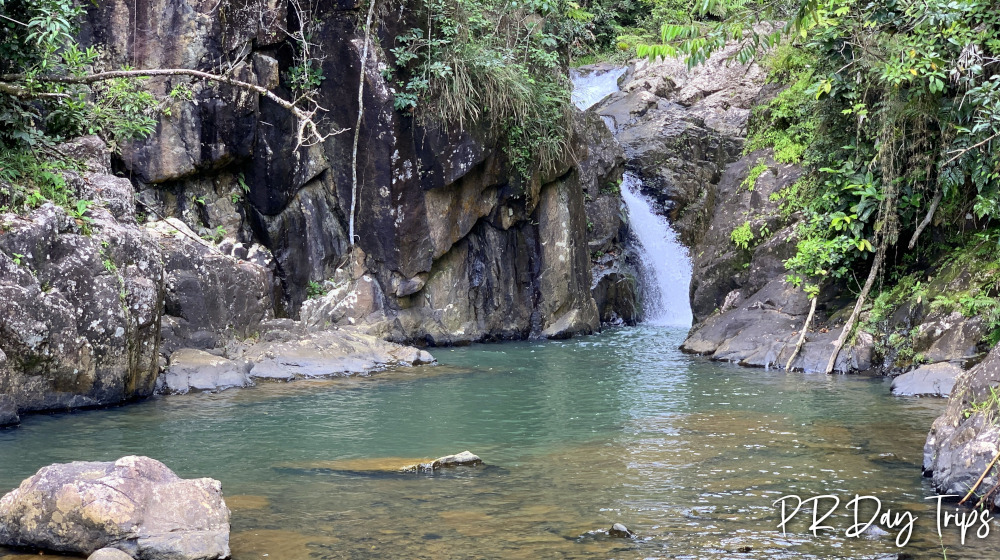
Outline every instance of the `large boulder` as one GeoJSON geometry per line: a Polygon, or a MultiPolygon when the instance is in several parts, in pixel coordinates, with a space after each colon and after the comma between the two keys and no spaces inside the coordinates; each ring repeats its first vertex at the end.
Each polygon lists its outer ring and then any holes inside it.
{"type": "MultiPolygon", "coordinates": [[[[966,494],[1000,451],[1000,427],[995,423],[1000,407],[1000,346],[996,346],[981,363],[958,376],[946,409],[933,423],[924,446],[923,467],[926,475],[931,476],[934,489],[943,494],[966,494]]],[[[981,497],[998,483],[998,476],[992,468],[975,492],[981,497]]],[[[1000,505],[1000,497],[994,495],[991,499],[994,505],[1000,505]]]]}
{"type": "Polygon", "coordinates": [[[229,557],[230,514],[223,499],[220,482],[212,479],[181,479],[162,463],[147,457],[129,456],[113,462],[75,462],[44,467],[0,500],[0,544],[87,555],[106,547],[116,548],[139,560],[215,560],[229,557]]]}
{"type": "Polygon", "coordinates": [[[158,331],[163,292],[163,268],[155,239],[138,227],[120,221],[98,200],[82,218],[68,215],[65,209],[47,203],[26,217],[7,215],[0,217],[0,346],[7,363],[0,366],[0,393],[14,400],[19,411],[34,411],[111,404],[151,394],[157,372],[158,331]]]}
{"type": "Polygon", "coordinates": [[[899,396],[937,396],[946,397],[950,395],[957,378],[963,371],[961,367],[945,362],[923,365],[912,371],[903,374],[893,379],[891,386],[892,393],[899,396]]]}

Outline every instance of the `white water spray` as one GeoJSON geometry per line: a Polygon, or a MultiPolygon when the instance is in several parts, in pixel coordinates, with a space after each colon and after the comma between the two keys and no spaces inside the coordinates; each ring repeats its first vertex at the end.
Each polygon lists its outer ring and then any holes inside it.
{"type": "Polygon", "coordinates": [[[643,271],[645,322],[652,325],[690,327],[692,323],[692,314],[689,301],[689,289],[692,271],[691,261],[686,248],[681,245],[677,235],[666,219],[654,212],[651,202],[640,192],[641,184],[639,179],[626,171],[621,187],[621,194],[628,211],[630,226],[638,242],[637,249],[642,263],[643,271]]]}
{"type": "Polygon", "coordinates": [[[626,67],[607,70],[596,70],[583,75],[578,69],[571,69],[571,77],[573,85],[572,101],[580,110],[586,110],[609,95],[619,90],[618,83],[618,78],[624,74],[626,67]]]}

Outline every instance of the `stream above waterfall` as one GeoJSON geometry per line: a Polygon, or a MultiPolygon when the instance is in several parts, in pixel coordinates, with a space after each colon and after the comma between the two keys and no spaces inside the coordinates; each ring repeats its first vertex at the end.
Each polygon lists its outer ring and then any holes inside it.
{"type": "MultiPolygon", "coordinates": [[[[743,549],[747,558],[858,557],[894,552],[894,532],[884,538],[844,538],[848,517],[842,510],[829,523],[841,529],[811,537],[804,522],[793,523],[787,536],[777,530],[778,512],[771,502],[784,495],[836,494],[846,501],[856,493],[877,495],[887,507],[914,511],[920,518],[905,551],[919,555],[941,553],[933,522],[932,491],[919,472],[924,435],[945,401],[891,398],[887,380],[748,369],[685,355],[676,350],[686,331],[640,326],[562,341],[508,343],[435,350],[441,365],[407,368],[370,377],[268,384],[249,389],[156,398],[120,408],[26,417],[19,429],[0,431],[0,491],[10,490],[45,464],[77,460],[110,460],[133,453],[158,458],[182,476],[219,478],[232,513],[234,559],[318,560],[340,558],[730,558],[743,549]],[[372,466],[400,464],[411,458],[434,457],[467,449],[481,456],[488,466],[429,475],[386,473],[372,466]],[[639,536],[633,540],[609,539],[598,531],[622,522],[639,536]]],[[[998,538],[970,539],[957,555],[957,533],[948,532],[944,541],[951,557],[996,558],[998,538]]]]}

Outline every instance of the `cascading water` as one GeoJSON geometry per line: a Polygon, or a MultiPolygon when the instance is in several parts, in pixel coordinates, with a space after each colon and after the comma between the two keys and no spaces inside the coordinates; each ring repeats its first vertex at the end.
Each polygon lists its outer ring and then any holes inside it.
{"type": "Polygon", "coordinates": [[[588,73],[582,73],[577,69],[571,69],[571,77],[573,85],[572,101],[579,109],[586,110],[610,94],[619,91],[618,80],[627,69],[623,68],[598,69],[588,73]]]}
{"type": "MultiPolygon", "coordinates": [[[[652,204],[641,192],[641,180],[626,171],[621,187],[622,197],[629,216],[630,226],[635,236],[642,269],[643,300],[645,323],[660,326],[690,327],[692,322],[689,294],[692,266],[687,250],[679,243],[676,233],[665,218],[655,212],[652,204]]],[[[618,78],[626,71],[625,67],[606,70],[597,69],[586,74],[574,69],[571,74],[573,86],[572,100],[579,109],[585,110],[619,89],[618,78]]]]}
{"type": "Polygon", "coordinates": [[[625,172],[621,187],[621,194],[629,215],[629,224],[637,242],[636,250],[641,258],[645,322],[652,325],[690,327],[692,323],[692,315],[689,300],[689,289],[692,271],[692,266],[687,250],[680,244],[677,234],[666,219],[655,212],[651,203],[640,191],[642,182],[631,173],[625,172]]]}

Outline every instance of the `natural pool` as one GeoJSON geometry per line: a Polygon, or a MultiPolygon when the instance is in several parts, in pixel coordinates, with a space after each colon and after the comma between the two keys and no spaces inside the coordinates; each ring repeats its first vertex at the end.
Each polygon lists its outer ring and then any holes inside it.
{"type": "MultiPolygon", "coordinates": [[[[441,366],[414,368],[369,378],[271,384],[245,390],[155,399],[116,409],[27,417],[19,429],[0,431],[0,493],[9,489],[44,465],[73,460],[111,460],[130,453],[156,457],[184,477],[210,476],[221,480],[233,517],[233,558],[291,560],[338,558],[698,558],[874,557],[895,551],[895,531],[880,538],[845,539],[843,532],[851,523],[843,509],[827,522],[838,529],[813,538],[797,520],[783,537],[772,501],[786,494],[838,494],[846,501],[856,493],[877,495],[887,507],[913,511],[919,518],[906,551],[918,557],[941,557],[930,490],[919,469],[924,436],[944,401],[891,398],[886,380],[747,369],[684,355],[677,350],[684,332],[642,326],[564,341],[511,343],[436,350],[441,366]],[[489,466],[434,475],[405,475],[365,471],[370,459],[434,457],[467,449],[481,456],[489,466]],[[636,540],[610,539],[592,532],[616,522],[621,522],[640,535],[636,540]]],[[[1000,549],[1000,527],[982,542],[971,535],[963,547],[952,530],[944,535],[949,558],[996,558],[1000,549]]]]}

